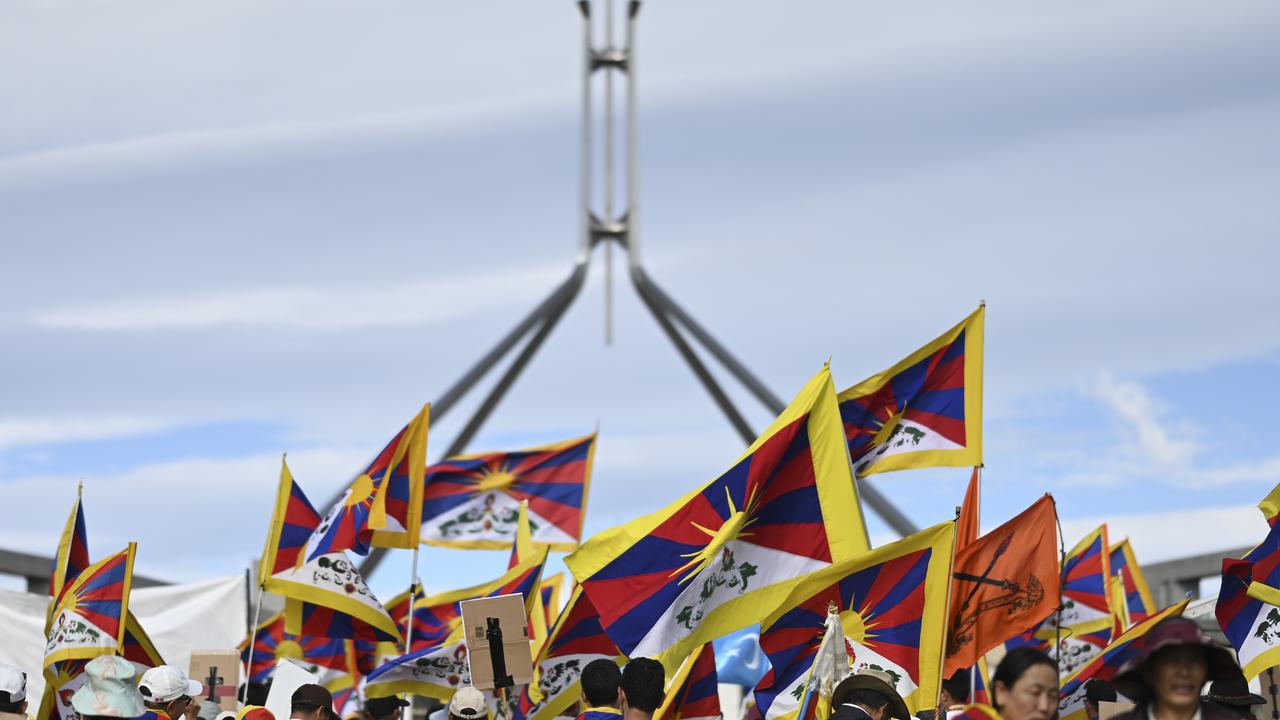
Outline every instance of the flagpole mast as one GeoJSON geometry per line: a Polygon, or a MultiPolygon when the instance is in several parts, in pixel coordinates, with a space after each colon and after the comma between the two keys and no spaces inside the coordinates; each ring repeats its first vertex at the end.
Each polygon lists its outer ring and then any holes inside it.
{"type": "Polygon", "coordinates": [[[243,699],[244,704],[248,704],[248,684],[250,681],[252,665],[256,641],[256,634],[260,620],[260,612],[262,604],[262,597],[264,592],[263,585],[259,583],[252,623],[249,629],[248,638],[249,647],[245,670],[245,693],[243,699]]]}
{"type": "MultiPolygon", "coordinates": [[[[974,468],[976,480],[975,486],[974,523],[978,534],[981,536],[981,499],[982,495],[981,486],[981,478],[983,465],[979,465],[974,468]]],[[[980,672],[982,656],[980,656],[977,663],[970,669],[970,691],[967,703],[972,704],[976,702],[976,681],[978,672],[980,672]]],[[[953,554],[953,566],[954,564],[954,552],[953,554]]]]}
{"type": "MultiPolygon", "coordinates": [[[[405,654],[411,653],[414,622],[414,612],[416,596],[418,589],[418,577],[417,572],[421,542],[417,542],[414,547],[408,601],[404,647],[405,654]]],[[[410,694],[406,693],[405,698],[409,703],[403,710],[404,720],[413,720],[413,702],[410,694]]]]}

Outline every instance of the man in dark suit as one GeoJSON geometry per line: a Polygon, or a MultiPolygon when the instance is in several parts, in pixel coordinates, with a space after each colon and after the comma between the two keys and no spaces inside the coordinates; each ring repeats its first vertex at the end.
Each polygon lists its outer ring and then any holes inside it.
{"type": "Polygon", "coordinates": [[[899,720],[911,720],[905,702],[895,689],[892,677],[883,671],[871,669],[863,669],[841,681],[832,693],[832,714],[830,720],[888,720],[892,718],[899,720]]]}

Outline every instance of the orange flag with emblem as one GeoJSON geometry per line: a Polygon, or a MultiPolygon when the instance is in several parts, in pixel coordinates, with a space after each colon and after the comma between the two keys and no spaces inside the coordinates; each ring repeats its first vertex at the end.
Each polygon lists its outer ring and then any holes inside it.
{"type": "Polygon", "coordinates": [[[1052,496],[1047,494],[1026,510],[956,553],[953,571],[950,612],[943,677],[949,677],[956,669],[972,667],[988,651],[1012,637],[1034,628],[1056,610],[1060,589],[1056,510],[1052,496]]]}

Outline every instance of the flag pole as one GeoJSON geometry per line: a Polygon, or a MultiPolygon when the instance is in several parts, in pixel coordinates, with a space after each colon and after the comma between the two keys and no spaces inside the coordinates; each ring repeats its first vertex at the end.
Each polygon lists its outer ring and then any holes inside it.
{"type": "Polygon", "coordinates": [[[264,593],[263,585],[259,583],[252,623],[250,626],[248,634],[248,643],[249,645],[245,668],[245,689],[242,701],[244,705],[248,705],[248,688],[251,676],[251,672],[255,646],[256,644],[256,634],[260,618],[260,614],[262,603],[262,597],[264,593]]]}
{"type": "MultiPolygon", "coordinates": [[[[981,501],[982,493],[981,489],[982,483],[981,478],[983,465],[979,465],[974,467],[975,479],[976,479],[975,486],[976,491],[975,496],[974,510],[975,514],[975,524],[979,536],[981,536],[981,501]]],[[[976,702],[976,681],[978,672],[980,672],[980,663],[983,657],[979,657],[979,662],[970,668],[970,690],[967,704],[972,704],[976,702]]]]}
{"type": "MultiPolygon", "coordinates": [[[[411,653],[413,634],[415,601],[418,590],[418,565],[421,542],[419,541],[414,545],[406,622],[406,627],[404,645],[404,654],[411,653]]],[[[405,692],[405,699],[410,703],[404,709],[404,720],[413,720],[413,702],[409,694],[405,692]]]]}
{"type": "MultiPolygon", "coordinates": [[[[938,670],[937,688],[935,692],[935,708],[941,708],[941,696],[943,676],[946,663],[948,640],[950,636],[952,621],[951,603],[952,589],[954,582],[954,565],[956,554],[956,545],[955,541],[959,524],[953,519],[953,528],[951,556],[946,576],[948,580],[944,606],[946,610],[944,625],[944,631],[941,639],[940,660],[938,670]]],[[[945,718],[945,713],[939,713],[939,717],[945,718]]]]}

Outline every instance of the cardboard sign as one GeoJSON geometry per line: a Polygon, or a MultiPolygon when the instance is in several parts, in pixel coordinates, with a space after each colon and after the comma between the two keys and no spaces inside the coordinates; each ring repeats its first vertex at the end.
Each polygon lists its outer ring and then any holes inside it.
{"type": "Polygon", "coordinates": [[[238,709],[236,695],[240,680],[241,663],[239,653],[234,651],[208,651],[198,650],[192,652],[189,664],[188,677],[204,684],[204,693],[201,697],[193,699],[198,703],[208,700],[218,703],[223,710],[235,711],[238,709]]]}
{"type": "Polygon", "coordinates": [[[293,693],[300,687],[307,684],[319,684],[319,676],[311,673],[286,659],[280,659],[277,665],[268,695],[265,706],[277,718],[290,718],[292,709],[291,702],[293,693]]]}
{"type": "Polygon", "coordinates": [[[1105,701],[1098,702],[1099,720],[1110,720],[1110,718],[1133,709],[1136,705],[1128,703],[1105,701]]]}
{"type": "Polygon", "coordinates": [[[532,679],[532,661],[524,599],[520,593],[460,602],[472,684],[478,690],[491,690],[518,685],[527,685],[532,679]]]}

